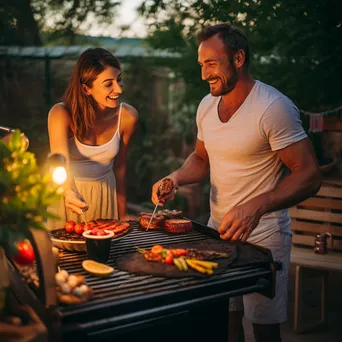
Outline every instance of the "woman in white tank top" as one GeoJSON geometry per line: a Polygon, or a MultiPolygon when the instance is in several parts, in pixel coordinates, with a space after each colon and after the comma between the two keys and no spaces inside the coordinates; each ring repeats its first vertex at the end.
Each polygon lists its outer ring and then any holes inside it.
{"type": "Polygon", "coordinates": [[[61,220],[49,220],[48,225],[49,229],[62,228],[68,220],[73,220],[77,222],[83,221],[83,212],[87,221],[99,218],[114,218],[123,220],[127,219],[126,194],[126,160],[128,145],[135,128],[138,117],[136,109],[125,103],[120,103],[119,98],[122,92],[122,83],[120,62],[109,52],[101,48],[93,48],[85,50],[76,63],[69,83],[62,102],[55,105],[51,108],[48,118],[48,128],[51,153],[62,153],[68,161],[68,183],[65,187],[63,200],[49,210],[59,216],[61,220]]]}

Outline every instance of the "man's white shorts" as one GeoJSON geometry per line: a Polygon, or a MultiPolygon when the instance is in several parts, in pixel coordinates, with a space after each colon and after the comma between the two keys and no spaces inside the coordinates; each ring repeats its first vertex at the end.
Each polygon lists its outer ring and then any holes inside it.
{"type": "Polygon", "coordinates": [[[274,324],[286,321],[287,317],[287,302],[288,294],[287,290],[291,248],[292,240],[292,235],[287,233],[277,232],[267,238],[255,244],[260,246],[265,247],[271,250],[274,260],[282,262],[282,270],[276,272],[276,289],[275,296],[272,300],[260,294],[254,293],[238,297],[230,298],[229,310],[232,311],[244,310],[244,316],[253,323],[260,324],[274,324]]]}

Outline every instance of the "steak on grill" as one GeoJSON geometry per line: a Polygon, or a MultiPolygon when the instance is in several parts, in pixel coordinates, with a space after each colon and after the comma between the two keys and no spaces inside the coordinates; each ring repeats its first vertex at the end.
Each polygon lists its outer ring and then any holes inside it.
{"type": "Polygon", "coordinates": [[[165,220],[164,227],[167,232],[172,233],[185,233],[189,232],[192,228],[192,223],[190,220],[184,219],[167,219],[169,220],[165,220]]]}
{"type": "Polygon", "coordinates": [[[154,215],[154,216],[149,226],[149,223],[152,216],[152,213],[148,213],[142,212],[144,213],[141,213],[138,220],[141,228],[145,229],[149,228],[150,229],[158,229],[163,227],[164,223],[164,216],[158,215],[154,215]]]}
{"type": "Polygon", "coordinates": [[[164,216],[165,219],[171,219],[182,218],[183,216],[183,211],[179,210],[173,210],[163,209],[165,210],[161,210],[157,211],[157,215],[161,215],[164,216]]]}

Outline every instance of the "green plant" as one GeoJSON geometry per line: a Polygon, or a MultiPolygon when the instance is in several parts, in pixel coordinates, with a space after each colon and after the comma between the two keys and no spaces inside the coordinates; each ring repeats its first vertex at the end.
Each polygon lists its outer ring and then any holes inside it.
{"type": "Polygon", "coordinates": [[[20,131],[16,130],[7,144],[0,140],[0,247],[4,247],[5,251],[13,255],[18,254],[14,243],[28,237],[28,228],[41,229],[46,229],[44,222],[47,218],[57,218],[48,212],[47,207],[56,201],[61,197],[62,189],[53,183],[50,174],[47,170],[42,171],[37,164],[36,159],[34,154],[25,150],[25,145],[20,131]]]}

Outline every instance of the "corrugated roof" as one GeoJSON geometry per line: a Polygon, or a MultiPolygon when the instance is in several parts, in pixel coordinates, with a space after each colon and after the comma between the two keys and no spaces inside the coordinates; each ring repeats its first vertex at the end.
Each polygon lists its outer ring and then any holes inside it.
{"type": "MultiPolygon", "coordinates": [[[[64,46],[44,47],[26,46],[28,47],[14,46],[0,46],[0,56],[20,57],[37,59],[48,57],[54,59],[71,57],[76,58],[85,50],[92,46],[64,46]]],[[[165,50],[156,50],[142,46],[120,45],[116,49],[107,49],[116,55],[118,58],[141,57],[170,58],[179,58],[180,54],[169,52],[165,50]]]]}

